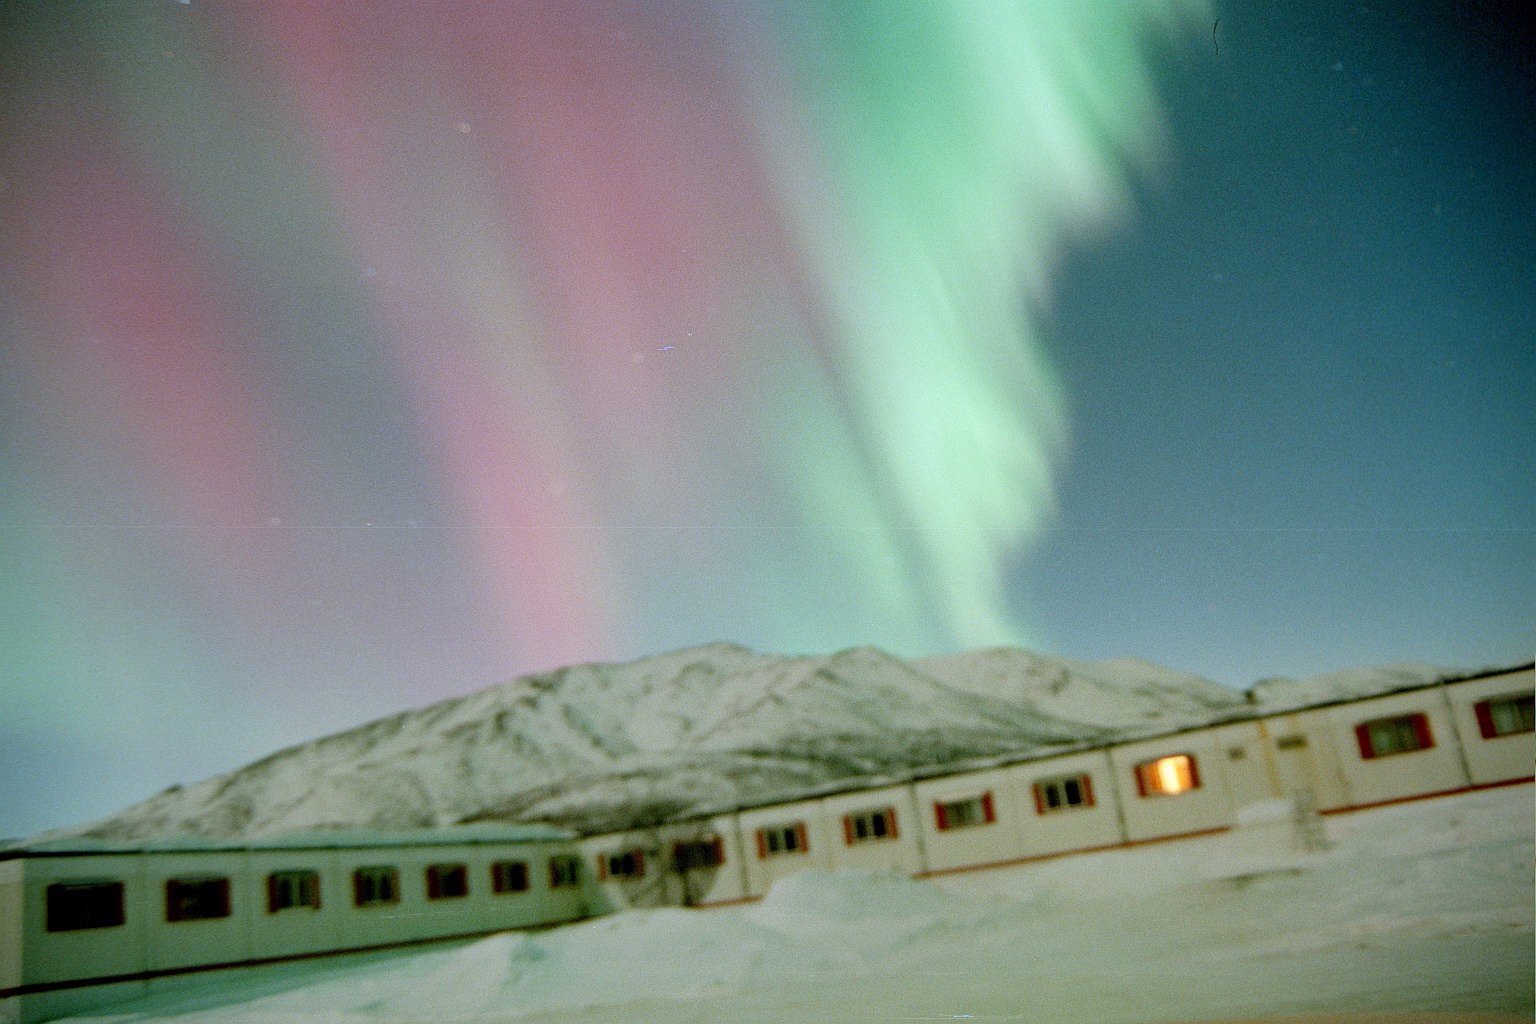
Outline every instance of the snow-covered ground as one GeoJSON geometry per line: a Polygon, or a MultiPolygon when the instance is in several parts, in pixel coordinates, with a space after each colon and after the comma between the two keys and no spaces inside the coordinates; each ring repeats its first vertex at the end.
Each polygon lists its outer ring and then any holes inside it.
{"type": "Polygon", "coordinates": [[[1218,836],[918,881],[891,875],[807,873],[781,882],[762,903],[722,909],[635,911],[536,934],[508,934],[419,952],[281,967],[196,983],[119,1012],[75,1020],[193,1024],[405,1024],[458,1021],[570,1024],[574,1022],[774,1022],[996,1020],[1088,1024],[1391,1012],[1478,1014],[1466,1020],[1531,1020],[1533,1009],[1533,804],[1529,784],[1327,818],[1328,851],[1262,862],[1234,855],[1240,837],[1218,836]]]}

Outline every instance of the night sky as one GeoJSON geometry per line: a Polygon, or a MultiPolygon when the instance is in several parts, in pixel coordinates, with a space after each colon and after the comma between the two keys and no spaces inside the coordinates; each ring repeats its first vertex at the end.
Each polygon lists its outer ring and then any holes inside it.
{"type": "Polygon", "coordinates": [[[1536,225],[1531,154],[1532,44],[1508,4],[1196,2],[814,3],[791,0],[238,5],[125,0],[98,4],[5,4],[0,15],[0,836],[73,823],[328,732],[534,671],[727,639],[775,653],[821,653],[866,643],[911,656],[1010,642],[1078,658],[1139,657],[1232,684],[1406,660],[1468,669],[1529,659],[1536,619],[1536,225]]]}

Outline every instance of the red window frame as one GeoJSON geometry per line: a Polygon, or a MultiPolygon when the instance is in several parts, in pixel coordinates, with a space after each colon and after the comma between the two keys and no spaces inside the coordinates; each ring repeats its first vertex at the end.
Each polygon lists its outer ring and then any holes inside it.
{"type": "Polygon", "coordinates": [[[1090,773],[1084,773],[1077,775],[1055,776],[1036,780],[1031,786],[1037,815],[1041,816],[1068,810],[1090,808],[1096,806],[1090,773]],[[1051,785],[1065,786],[1066,782],[1077,782],[1081,799],[1075,804],[1064,802],[1054,807],[1048,806],[1044,787],[1051,785]]]}
{"type": "Polygon", "coordinates": [[[460,863],[429,864],[425,870],[425,881],[428,900],[454,899],[469,896],[469,882],[467,865],[460,863]]]}
{"type": "Polygon", "coordinates": [[[809,853],[808,832],[804,822],[794,822],[785,824],[765,826],[756,830],[756,842],[758,858],[763,861],[771,857],[805,854],[809,853]],[[769,833],[786,831],[791,829],[795,839],[795,845],[783,849],[770,851],[769,846],[769,833]]]}
{"type": "Polygon", "coordinates": [[[311,869],[292,869],[271,872],[266,877],[268,914],[298,909],[319,910],[321,906],[320,878],[317,872],[311,869]],[[281,889],[284,880],[296,890],[296,901],[284,901],[281,889]]]}
{"type": "Polygon", "coordinates": [[[397,905],[400,901],[400,889],[398,869],[390,865],[367,865],[355,869],[353,873],[353,888],[354,906],[360,908],[378,906],[397,905]],[[374,885],[379,894],[371,897],[365,890],[370,885],[364,879],[384,880],[385,884],[381,886],[374,885]]]}
{"type": "Polygon", "coordinates": [[[1364,761],[1434,749],[1435,743],[1427,715],[1423,712],[1412,712],[1404,714],[1387,716],[1371,719],[1357,724],[1354,730],[1360,754],[1364,761]],[[1372,727],[1394,725],[1407,722],[1411,726],[1416,746],[1397,750],[1378,751],[1371,734],[1372,727]]]}
{"type": "Polygon", "coordinates": [[[1148,760],[1136,763],[1134,771],[1139,796],[1144,798],[1158,796],[1178,796],[1201,789],[1202,782],[1198,766],[1198,759],[1187,751],[1159,755],[1148,760]],[[1188,761],[1191,784],[1188,789],[1175,792],[1168,792],[1153,784],[1155,777],[1155,766],[1167,759],[1183,757],[1188,761]]]}
{"type": "Polygon", "coordinates": [[[895,840],[900,838],[896,808],[887,806],[883,808],[873,808],[851,812],[844,815],[842,821],[845,845],[850,847],[867,842],[875,842],[895,840]],[[876,819],[881,821],[885,830],[883,835],[872,834],[861,837],[857,835],[855,818],[867,818],[873,823],[876,819]]]}
{"type": "Polygon", "coordinates": [[[713,869],[722,866],[726,863],[726,858],[723,838],[717,835],[711,835],[706,838],[695,840],[680,840],[674,843],[672,851],[674,865],[682,872],[713,869]]]}
{"type": "Polygon", "coordinates": [[[617,851],[601,853],[596,858],[598,881],[607,881],[610,877],[629,880],[642,878],[645,873],[645,853],[640,847],[617,851]],[[615,864],[624,861],[627,857],[630,861],[633,870],[615,870],[615,864]]]}
{"type": "Polygon", "coordinates": [[[1492,739],[1508,736],[1521,735],[1532,732],[1534,728],[1526,727],[1504,730],[1500,730],[1493,716],[1493,705],[1507,703],[1518,705],[1522,703],[1529,704],[1533,702],[1533,695],[1524,693],[1511,693],[1488,698],[1478,702],[1473,706],[1482,739],[1492,739]]]}
{"type": "Polygon", "coordinates": [[[525,861],[497,861],[490,865],[492,893],[497,895],[524,892],[530,888],[528,866],[525,861]]]}
{"type": "Polygon", "coordinates": [[[996,820],[995,804],[992,791],[988,790],[979,794],[955,800],[933,802],[936,828],[940,831],[969,827],[976,827],[993,824],[996,820]],[[950,821],[952,808],[973,803],[978,801],[983,819],[979,821],[955,822],[950,821]]]}
{"type": "Polygon", "coordinates": [[[48,885],[45,891],[45,930],[49,932],[75,931],[123,926],[125,922],[125,885],[122,881],[110,880],[106,881],[63,881],[48,885]]]}
{"type": "Polygon", "coordinates": [[[580,859],[571,855],[557,855],[550,858],[548,862],[549,883],[551,889],[573,888],[580,885],[580,859]],[[567,873],[569,877],[561,877],[567,873]]]}
{"type": "Polygon", "coordinates": [[[170,879],[165,882],[165,921],[172,923],[201,920],[225,919],[231,916],[230,881],[226,876],[208,878],[170,879]]]}

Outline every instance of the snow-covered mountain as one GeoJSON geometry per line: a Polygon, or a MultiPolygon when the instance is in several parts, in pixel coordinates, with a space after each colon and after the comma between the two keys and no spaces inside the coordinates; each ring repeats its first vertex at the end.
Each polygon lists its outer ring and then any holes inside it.
{"type": "MultiPolygon", "coordinates": [[[[944,765],[1166,731],[1253,712],[1249,696],[1209,681],[1133,660],[1086,663],[1004,648],[907,662],[870,647],[819,657],[767,656],[730,644],[716,644],[614,665],[585,665],[529,676],[287,749],[230,773],[184,788],[176,787],[73,834],[124,841],[179,832],[240,839],[316,827],[410,828],[479,820],[552,823],[582,831],[603,831],[695,812],[796,797],[858,780],[900,777],[944,765]]],[[[1432,681],[1446,673],[1425,665],[1326,676],[1321,686],[1268,681],[1276,706],[1318,702],[1324,691],[1350,696],[1432,681]]]]}

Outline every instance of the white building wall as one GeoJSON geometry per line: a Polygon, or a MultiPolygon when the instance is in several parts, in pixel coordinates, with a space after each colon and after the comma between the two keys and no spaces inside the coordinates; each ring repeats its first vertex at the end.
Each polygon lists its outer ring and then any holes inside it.
{"type": "Polygon", "coordinates": [[[1019,832],[1019,857],[1044,856],[1070,850],[1107,846],[1124,841],[1118,806],[1119,796],[1114,786],[1113,771],[1107,751],[1099,750],[1010,766],[1005,773],[1024,822],[1019,832]],[[1089,776],[1094,804],[1038,813],[1035,808],[1034,786],[1037,781],[1084,775],[1089,776]]]}
{"type": "Polygon", "coordinates": [[[598,912],[590,865],[582,862],[577,844],[572,842],[538,844],[530,849],[530,869],[535,873],[533,879],[534,890],[538,895],[538,923],[547,924],[576,920],[598,912]],[[576,858],[580,871],[580,883],[576,886],[554,890],[550,884],[550,861],[555,856],[570,856],[576,858]]]}
{"type": "Polygon", "coordinates": [[[1334,725],[1327,709],[1319,709],[1272,716],[1262,721],[1266,744],[1278,779],[1279,795],[1293,800],[1300,806],[1324,811],[1349,806],[1352,801],[1333,736],[1334,725]]]}
{"type": "MultiPolygon", "coordinates": [[[[600,903],[595,909],[602,911],[644,907],[673,906],[682,904],[682,888],[679,880],[668,870],[666,845],[662,832],[654,829],[620,832],[591,837],[581,841],[578,848],[582,858],[583,872],[590,877],[600,903]],[[643,859],[643,873],[637,877],[608,876],[601,865],[602,858],[638,850],[643,859]]],[[[548,872],[546,867],[542,881],[547,885],[548,872]]]]}
{"type": "Polygon", "coordinates": [[[1355,806],[1462,788],[1470,783],[1443,687],[1435,687],[1345,704],[1326,709],[1332,726],[1331,737],[1355,806]],[[1427,718],[1434,744],[1433,748],[1366,759],[1362,758],[1356,737],[1356,727],[1365,721],[1421,713],[1427,718]]]}
{"type": "Polygon", "coordinates": [[[245,855],[249,883],[239,897],[249,904],[251,944],[258,957],[281,957],[341,948],[343,944],[343,920],[351,904],[350,878],[343,873],[334,850],[315,849],[287,851],[253,851],[245,855]],[[272,913],[269,908],[267,878],[271,872],[292,870],[315,870],[320,878],[320,909],[291,908],[272,913]]]}
{"type": "Polygon", "coordinates": [[[251,902],[248,897],[252,884],[243,856],[234,850],[181,853],[145,853],[143,866],[144,888],[152,909],[147,916],[148,970],[163,970],[213,963],[232,963],[253,958],[250,936],[251,924],[251,902]],[[230,912],[227,917],[172,922],[167,920],[166,883],[173,879],[192,880],[202,878],[221,878],[229,880],[230,912]]]}
{"type": "Polygon", "coordinates": [[[921,824],[910,786],[898,785],[824,797],[823,803],[833,836],[832,846],[834,866],[871,870],[890,869],[916,874],[926,870],[921,844],[921,824]],[[888,807],[896,812],[898,837],[847,844],[843,832],[843,817],[851,813],[868,811],[888,807]]]}
{"type": "Polygon", "coordinates": [[[1486,738],[1482,736],[1475,710],[1476,703],[1493,698],[1533,693],[1536,683],[1531,669],[1447,685],[1456,729],[1461,738],[1472,783],[1478,785],[1530,777],[1536,773],[1536,733],[1529,732],[1486,738]]]}
{"type": "Polygon", "coordinates": [[[697,822],[683,823],[666,827],[661,831],[664,840],[663,863],[670,874],[677,878],[682,888],[682,902],[686,905],[698,905],[736,901],[748,895],[743,846],[734,814],[723,814],[697,822]],[[717,838],[724,857],[723,863],[709,867],[696,867],[685,872],[680,871],[674,857],[675,844],[687,842],[713,843],[717,838]]]}
{"type": "MultiPolygon", "coordinates": [[[[476,920],[476,930],[496,930],[526,927],[579,916],[582,911],[572,912],[570,894],[553,892],[548,888],[550,854],[558,850],[580,855],[577,846],[572,842],[557,848],[548,844],[494,846],[483,848],[471,868],[471,894],[480,897],[479,905],[484,907],[483,916],[476,920]],[[491,865],[497,861],[524,862],[529,886],[526,891],[497,893],[492,888],[491,865]]],[[[591,872],[583,869],[582,878],[590,882],[591,872]]]]}
{"type": "Polygon", "coordinates": [[[144,970],[148,964],[147,939],[157,911],[155,900],[147,897],[150,885],[140,871],[143,855],[110,855],[28,858],[23,873],[22,935],[23,939],[21,983],[29,985],[105,975],[131,974],[144,970]],[[123,881],[125,888],[125,922],[122,926],[62,932],[46,931],[46,890],[49,884],[86,881],[123,881]]]}
{"type": "Polygon", "coordinates": [[[739,818],[749,894],[757,896],[765,895],[775,880],[806,869],[832,869],[835,847],[843,845],[841,825],[832,823],[821,800],[811,800],[740,812],[739,818]],[[798,824],[804,824],[808,849],[762,857],[757,837],[757,830],[770,827],[789,827],[798,824]]]}
{"type": "Polygon", "coordinates": [[[994,769],[917,782],[914,787],[919,814],[918,818],[928,871],[939,871],[1014,859],[1020,856],[1022,819],[1016,798],[1016,790],[1004,769],[994,769]],[[989,797],[993,812],[993,821],[945,829],[939,829],[937,804],[989,797]]]}
{"type": "Polygon", "coordinates": [[[1259,721],[1244,721],[1218,726],[1211,731],[1218,754],[1211,768],[1221,771],[1234,806],[1240,807],[1272,800],[1280,795],[1279,775],[1273,756],[1273,748],[1267,740],[1268,727],[1259,721]]]}
{"type": "MultiPolygon", "coordinates": [[[[17,859],[0,862],[0,989],[12,988],[21,985],[23,938],[21,927],[23,902],[23,879],[24,861],[17,859]]],[[[5,1019],[0,1013],[0,1022],[5,1019]]]]}
{"type": "Polygon", "coordinates": [[[346,911],[342,918],[342,943],[347,949],[404,942],[418,937],[425,901],[422,881],[408,852],[398,847],[337,850],[341,879],[341,895],[346,911]],[[392,867],[398,874],[398,902],[356,906],[354,874],[359,868],[392,867]]]}
{"type": "Polygon", "coordinates": [[[1116,790],[1122,806],[1128,842],[1146,840],[1229,826],[1234,822],[1234,805],[1220,761],[1223,755],[1211,730],[1201,730],[1132,743],[1113,748],[1110,753],[1116,790]],[[1174,795],[1139,795],[1135,766],[1146,761],[1173,754],[1189,754],[1195,759],[1200,785],[1195,789],[1174,795]]]}

